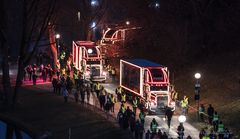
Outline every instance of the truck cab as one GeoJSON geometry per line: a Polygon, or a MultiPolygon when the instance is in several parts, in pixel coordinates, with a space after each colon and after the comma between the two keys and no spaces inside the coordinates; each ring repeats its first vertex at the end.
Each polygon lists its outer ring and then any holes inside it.
{"type": "Polygon", "coordinates": [[[96,81],[103,82],[106,80],[106,73],[103,69],[103,61],[100,49],[94,42],[88,41],[75,41],[77,42],[73,42],[73,62],[76,68],[81,71],[83,72],[83,78],[88,79],[92,81],[96,81]]]}

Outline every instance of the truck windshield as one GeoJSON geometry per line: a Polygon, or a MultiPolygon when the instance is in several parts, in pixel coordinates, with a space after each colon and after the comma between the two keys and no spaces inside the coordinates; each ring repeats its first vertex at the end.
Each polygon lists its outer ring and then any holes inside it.
{"type": "Polygon", "coordinates": [[[91,72],[92,76],[99,76],[100,74],[100,67],[91,67],[91,72]]]}
{"type": "Polygon", "coordinates": [[[85,63],[88,65],[93,64],[91,65],[96,64],[100,64],[100,60],[93,61],[89,61],[89,60],[85,63]]]}
{"type": "Polygon", "coordinates": [[[153,82],[156,82],[163,81],[163,74],[161,69],[150,69],[151,74],[152,76],[153,82]]]}

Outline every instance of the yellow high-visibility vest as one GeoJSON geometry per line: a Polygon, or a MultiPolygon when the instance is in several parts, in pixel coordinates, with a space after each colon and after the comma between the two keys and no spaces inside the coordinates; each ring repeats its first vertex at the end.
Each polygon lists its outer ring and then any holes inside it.
{"type": "Polygon", "coordinates": [[[122,106],[121,109],[122,113],[125,113],[126,109],[125,106],[122,106]]]}
{"type": "Polygon", "coordinates": [[[137,103],[138,103],[137,99],[134,99],[133,102],[133,107],[137,107],[137,103]]]}
{"type": "Polygon", "coordinates": [[[112,103],[116,103],[116,100],[114,96],[112,97],[111,98],[112,103]]]}
{"type": "Polygon", "coordinates": [[[123,94],[121,98],[122,101],[126,101],[126,94],[123,94]]]}
{"type": "Polygon", "coordinates": [[[117,93],[121,94],[122,92],[122,88],[120,87],[117,88],[117,93]]]}
{"type": "Polygon", "coordinates": [[[101,88],[101,86],[98,82],[96,85],[96,90],[100,90],[101,88]]]}
{"type": "Polygon", "coordinates": [[[182,108],[186,108],[187,107],[187,103],[183,100],[182,99],[181,104],[182,108]]]}
{"type": "Polygon", "coordinates": [[[178,96],[178,92],[175,92],[174,96],[174,100],[177,100],[178,96]]]}

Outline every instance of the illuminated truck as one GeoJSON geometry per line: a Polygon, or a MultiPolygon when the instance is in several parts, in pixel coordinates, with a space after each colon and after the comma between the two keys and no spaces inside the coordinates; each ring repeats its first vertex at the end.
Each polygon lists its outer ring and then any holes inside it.
{"type": "Polygon", "coordinates": [[[73,41],[72,45],[73,63],[76,68],[83,73],[83,78],[93,80],[91,81],[95,81],[104,82],[106,79],[106,73],[103,69],[103,61],[100,49],[94,42],[88,41],[73,41]]]}
{"type": "Polygon", "coordinates": [[[128,96],[132,97],[136,96],[137,97],[145,103],[145,107],[150,110],[153,111],[159,111],[165,108],[165,106],[175,108],[175,103],[171,101],[170,85],[169,78],[169,73],[168,68],[159,64],[143,59],[130,59],[128,60],[120,60],[120,85],[124,90],[127,94],[128,96]]]}

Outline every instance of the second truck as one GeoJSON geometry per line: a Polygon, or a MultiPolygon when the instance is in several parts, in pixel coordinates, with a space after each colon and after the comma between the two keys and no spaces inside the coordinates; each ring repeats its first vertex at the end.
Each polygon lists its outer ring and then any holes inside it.
{"type": "Polygon", "coordinates": [[[145,103],[145,107],[151,111],[157,112],[162,110],[163,109],[167,106],[173,108],[175,108],[175,104],[171,99],[171,91],[169,79],[169,73],[168,68],[159,64],[143,59],[130,59],[128,60],[120,60],[120,85],[127,93],[127,95],[134,96],[138,97],[141,100],[145,103]]]}

